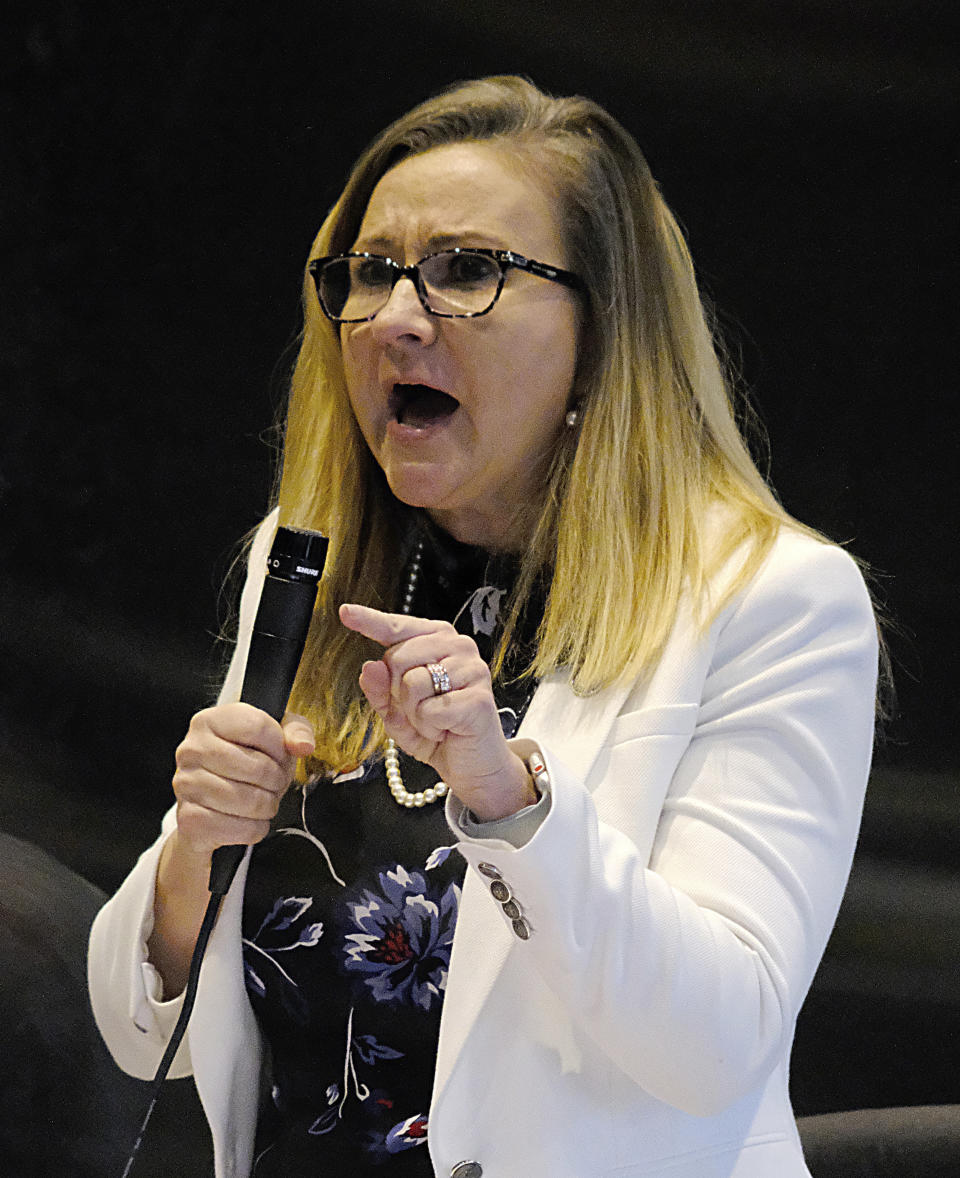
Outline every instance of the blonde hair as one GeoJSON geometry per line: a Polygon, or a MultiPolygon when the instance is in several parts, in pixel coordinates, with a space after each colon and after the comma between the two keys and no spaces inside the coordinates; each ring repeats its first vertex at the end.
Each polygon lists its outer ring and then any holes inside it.
{"type": "MultiPolygon", "coordinates": [[[[682,592],[691,594],[706,626],[761,564],[780,526],[792,522],[758,472],[741,435],[686,243],[635,141],[604,109],[582,97],[552,98],[521,78],[505,76],[465,82],[415,108],[385,130],[362,155],[312,246],[311,257],[347,251],[354,241],[374,186],[389,169],[405,157],[454,142],[506,142],[556,197],[567,249],[566,263],[587,286],[575,391],[581,420],[558,439],[539,518],[535,522],[493,671],[498,675],[515,624],[538,577],[549,578],[550,591],[529,673],[539,677],[564,667],[576,692],[596,692],[621,677],[642,675],[654,666],[673,624],[682,592]],[[707,600],[708,581],[736,549],[743,553],[737,572],[715,600],[707,600]],[[716,504],[726,505],[721,542],[707,535],[707,513],[716,504]]],[[[356,685],[360,664],[378,652],[339,623],[335,608],[345,600],[394,609],[404,562],[407,508],[392,496],[359,431],[348,401],[336,328],[321,315],[310,280],[305,276],[303,337],[291,384],[279,498],[283,522],[323,530],[332,538],[328,566],[291,706],[314,719],[318,735],[316,762],[329,768],[354,764],[383,741],[382,730],[356,685]]]]}

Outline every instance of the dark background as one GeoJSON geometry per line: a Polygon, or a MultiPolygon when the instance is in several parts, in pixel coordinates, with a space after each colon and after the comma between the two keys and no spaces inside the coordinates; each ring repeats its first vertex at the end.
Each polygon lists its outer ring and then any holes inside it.
{"type": "Polygon", "coordinates": [[[770,437],[773,480],[787,508],[866,560],[887,619],[900,699],[878,756],[852,888],[800,1028],[794,1086],[799,1111],[960,1099],[954,1075],[960,1014],[956,983],[960,793],[958,786],[957,462],[960,455],[956,378],[958,79],[952,0],[684,0],[583,5],[570,0],[228,3],[41,0],[10,4],[2,45],[0,360],[0,830],[32,840],[108,892],[123,878],[168,803],[173,750],[192,711],[212,697],[223,655],[212,639],[229,610],[219,591],[240,537],[268,507],[272,434],[299,314],[300,271],[311,239],[360,148],[387,122],[446,83],[486,72],[521,72],[553,92],[583,92],[604,104],[636,135],[679,218],[770,437]]]}

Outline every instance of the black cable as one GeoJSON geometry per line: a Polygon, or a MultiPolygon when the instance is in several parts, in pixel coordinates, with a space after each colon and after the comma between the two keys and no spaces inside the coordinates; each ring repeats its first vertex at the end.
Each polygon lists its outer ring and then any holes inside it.
{"type": "Polygon", "coordinates": [[[149,1103],[136,1140],[129,1155],[121,1178],[128,1177],[166,1078],[186,1031],[195,1000],[201,966],[209,938],[221,905],[223,894],[214,892],[210,896],[191,959],[181,1012],[152,1082],[149,1103]]]}

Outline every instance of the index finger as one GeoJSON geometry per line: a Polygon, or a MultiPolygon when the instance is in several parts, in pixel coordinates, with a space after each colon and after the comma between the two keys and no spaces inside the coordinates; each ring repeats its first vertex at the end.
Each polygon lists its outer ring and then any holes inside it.
{"type": "Polygon", "coordinates": [[[339,609],[339,618],[346,627],[359,633],[383,646],[388,648],[408,639],[430,633],[437,629],[440,624],[435,621],[402,614],[391,613],[354,603],[343,603],[339,609]]]}
{"type": "Polygon", "coordinates": [[[232,702],[209,708],[195,715],[191,722],[191,728],[198,722],[204,724],[212,735],[220,740],[262,753],[281,765],[285,755],[282,731],[279,724],[265,712],[246,702],[232,702]]]}

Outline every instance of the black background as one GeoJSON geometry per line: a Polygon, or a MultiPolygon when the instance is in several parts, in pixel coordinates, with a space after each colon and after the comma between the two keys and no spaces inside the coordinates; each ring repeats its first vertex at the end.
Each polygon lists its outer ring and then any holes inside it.
{"type": "Polygon", "coordinates": [[[950,0],[759,0],[579,3],[532,0],[237,3],[41,0],[10,5],[2,45],[0,404],[0,518],[4,532],[0,597],[0,829],[32,839],[108,891],[123,877],[168,803],[172,753],[191,713],[213,693],[222,657],[212,638],[228,610],[220,589],[239,538],[265,511],[270,493],[273,432],[299,315],[300,272],[311,239],[359,150],[387,121],[450,81],[487,72],[523,72],[549,91],[585,93],[607,106],[637,137],[681,222],[770,437],[773,481],[790,511],[842,542],[873,568],[896,668],[899,703],[878,758],[855,883],[810,1008],[822,1016],[797,1051],[826,1063],[797,1082],[806,1108],[954,1098],[947,1029],[958,1024],[949,977],[957,942],[952,892],[960,803],[956,779],[958,735],[956,304],[958,82],[950,0]],[[851,1008],[878,1010],[887,1014],[843,1039],[851,1008]],[[940,1030],[918,1039],[916,1003],[940,1030]]]}

